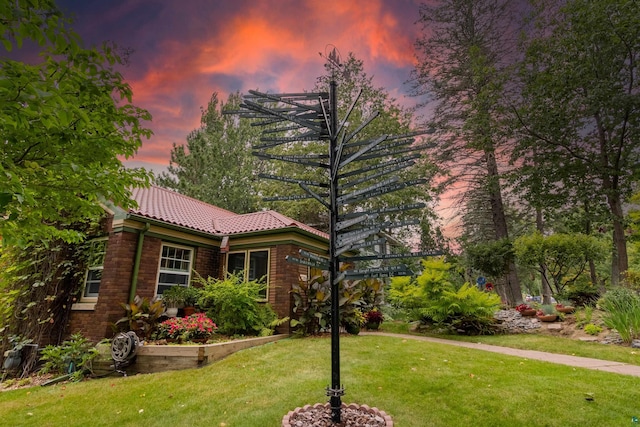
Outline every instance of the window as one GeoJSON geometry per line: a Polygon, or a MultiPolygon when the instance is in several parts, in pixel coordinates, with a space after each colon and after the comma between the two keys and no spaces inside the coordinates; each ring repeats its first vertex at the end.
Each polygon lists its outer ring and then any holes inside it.
{"type": "Polygon", "coordinates": [[[89,247],[89,252],[83,297],[88,298],[94,298],[98,296],[103,270],[104,260],[106,251],[107,239],[97,239],[90,242],[89,247]]]}
{"type": "Polygon", "coordinates": [[[160,295],[166,290],[173,286],[188,286],[190,279],[192,252],[191,248],[168,245],[163,245],[160,261],[157,290],[157,294],[160,295]]]}
{"type": "MultiPolygon", "coordinates": [[[[227,259],[227,270],[229,273],[240,274],[249,281],[256,281],[268,285],[269,250],[255,250],[255,251],[235,252],[229,253],[227,259]]],[[[267,286],[261,292],[260,296],[266,300],[267,298],[267,286]]]]}

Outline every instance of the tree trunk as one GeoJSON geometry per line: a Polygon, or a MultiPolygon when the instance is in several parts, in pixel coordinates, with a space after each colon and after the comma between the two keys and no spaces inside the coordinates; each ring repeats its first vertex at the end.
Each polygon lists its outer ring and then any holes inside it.
{"type": "Polygon", "coordinates": [[[624,232],[624,226],[622,222],[623,215],[621,203],[616,193],[608,196],[609,204],[613,218],[613,244],[614,248],[612,256],[612,272],[611,279],[613,285],[617,285],[628,269],[628,259],[625,235],[624,232]]]}
{"type": "MultiPolygon", "coordinates": [[[[493,147],[485,149],[485,155],[487,166],[487,173],[489,184],[489,193],[493,223],[494,225],[496,240],[508,239],[508,230],[502,197],[497,164],[493,147]]],[[[505,274],[505,291],[507,298],[506,303],[511,306],[515,306],[523,303],[521,288],[514,261],[512,259],[508,264],[505,274]]]]}
{"type": "Polygon", "coordinates": [[[611,280],[613,285],[619,284],[621,277],[625,274],[628,269],[628,259],[623,221],[624,215],[619,190],[619,175],[609,172],[610,170],[617,171],[621,170],[615,160],[611,160],[607,150],[607,139],[605,130],[599,113],[595,113],[595,117],[600,145],[600,160],[602,172],[602,183],[607,199],[612,217],[613,233],[613,244],[611,280]]]}
{"type": "MultiPolygon", "coordinates": [[[[546,264],[540,264],[539,269],[541,278],[541,282],[542,304],[551,304],[552,291],[547,277],[547,273],[546,264]]],[[[540,234],[544,235],[544,228],[542,210],[539,206],[536,209],[536,227],[540,234]]]]}
{"type": "Polygon", "coordinates": [[[552,304],[552,298],[551,300],[553,294],[552,289],[547,276],[546,264],[542,264],[538,267],[540,268],[542,288],[542,304],[552,304]]]}

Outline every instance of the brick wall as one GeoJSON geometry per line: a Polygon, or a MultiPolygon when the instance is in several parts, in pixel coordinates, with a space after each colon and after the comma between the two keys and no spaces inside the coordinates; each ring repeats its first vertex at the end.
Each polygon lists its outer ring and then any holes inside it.
{"type": "MultiPolygon", "coordinates": [[[[269,302],[280,318],[293,315],[292,311],[293,307],[293,299],[290,293],[293,284],[298,283],[300,274],[307,274],[307,268],[303,266],[287,262],[286,255],[298,257],[300,246],[288,244],[276,246],[271,248],[270,257],[270,277],[269,302]]],[[[278,332],[283,333],[289,333],[290,329],[289,324],[287,323],[278,328],[278,332]]]]}
{"type": "MultiPolygon", "coordinates": [[[[69,334],[79,331],[86,337],[95,342],[107,337],[113,337],[113,330],[112,325],[125,315],[125,311],[120,304],[128,302],[138,238],[138,233],[126,232],[110,233],[98,299],[94,310],[74,310],[71,315],[68,330],[69,334]]],[[[135,294],[145,298],[150,299],[155,296],[162,242],[161,238],[145,235],[135,294]]],[[[194,269],[205,278],[209,276],[221,277],[221,266],[219,249],[215,248],[195,248],[194,269]]]]}
{"type": "Polygon", "coordinates": [[[223,272],[221,267],[222,265],[221,260],[222,256],[218,248],[209,248],[201,247],[196,249],[195,259],[193,268],[205,279],[210,276],[213,277],[222,278],[223,272]]]}
{"type": "MultiPolygon", "coordinates": [[[[156,289],[160,259],[162,247],[162,239],[155,237],[145,236],[143,244],[143,250],[138,275],[136,295],[149,299],[153,298],[156,294],[156,289]]],[[[130,261],[133,265],[134,258],[130,261]]]]}
{"type": "Polygon", "coordinates": [[[98,341],[105,337],[111,337],[113,333],[110,325],[122,317],[124,313],[120,303],[127,302],[137,242],[137,234],[131,233],[111,233],[108,242],[98,300],[94,311],[73,311],[70,318],[69,333],[80,332],[92,341],[98,341]]]}
{"type": "MultiPolygon", "coordinates": [[[[138,238],[138,232],[110,233],[99,296],[94,310],[81,311],[75,310],[71,314],[68,333],[80,331],[92,341],[98,341],[103,338],[113,336],[112,325],[126,314],[120,304],[128,302],[138,238]]],[[[299,274],[307,274],[307,267],[286,262],[285,256],[298,256],[299,246],[290,244],[270,247],[270,279],[268,301],[280,318],[292,315],[293,300],[290,294],[291,286],[299,281],[299,274]]],[[[144,239],[142,257],[138,274],[136,295],[150,299],[155,295],[162,242],[161,238],[145,235],[144,239]]],[[[217,248],[196,247],[193,268],[204,278],[209,276],[223,278],[223,256],[217,248]]],[[[288,323],[279,328],[278,332],[284,333],[289,332],[288,323]]]]}

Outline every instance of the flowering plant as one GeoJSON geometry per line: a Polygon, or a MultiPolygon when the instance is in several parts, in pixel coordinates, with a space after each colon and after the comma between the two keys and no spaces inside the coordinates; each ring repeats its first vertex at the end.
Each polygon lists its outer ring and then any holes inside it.
{"type": "Polygon", "coordinates": [[[490,292],[494,290],[494,286],[491,282],[487,282],[485,286],[485,291],[490,292]]]}
{"type": "Polygon", "coordinates": [[[156,335],[157,339],[180,339],[186,341],[196,339],[208,339],[214,334],[217,327],[215,323],[203,313],[197,313],[190,316],[182,318],[172,318],[165,321],[160,324],[156,335]]]}
{"type": "Polygon", "coordinates": [[[365,314],[365,318],[367,323],[382,323],[383,319],[383,314],[379,311],[376,309],[372,309],[374,310],[369,311],[365,314]]]}
{"type": "Polygon", "coordinates": [[[533,308],[532,307],[526,304],[521,304],[515,307],[515,309],[519,312],[521,312],[525,310],[529,310],[533,308]]]}

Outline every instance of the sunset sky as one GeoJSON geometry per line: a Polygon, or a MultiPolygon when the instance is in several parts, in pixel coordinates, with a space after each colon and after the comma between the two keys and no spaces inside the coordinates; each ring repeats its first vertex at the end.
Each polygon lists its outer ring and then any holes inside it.
{"type": "Polygon", "coordinates": [[[407,96],[408,87],[405,83],[414,64],[414,43],[420,31],[417,21],[420,0],[341,0],[285,0],[269,1],[247,0],[110,0],[59,0],[58,4],[65,13],[75,17],[74,28],[88,46],[109,40],[134,50],[129,66],[123,70],[124,77],[133,88],[134,104],[151,111],[154,136],[145,142],[130,165],[144,166],[161,172],[169,163],[172,143],[184,143],[188,133],[199,125],[201,107],[205,107],[213,92],[218,92],[222,99],[235,90],[245,93],[250,89],[272,92],[296,92],[312,89],[317,77],[323,73],[324,60],[319,54],[329,45],[335,45],[344,59],[350,52],[363,61],[366,73],[374,78],[374,85],[383,87],[403,105],[413,105],[416,100],[407,96]]]}

